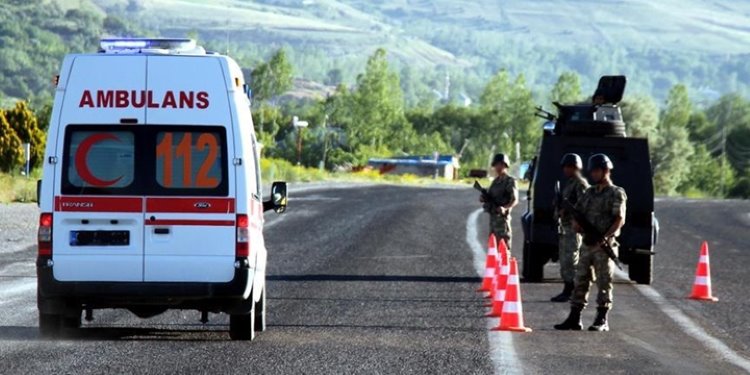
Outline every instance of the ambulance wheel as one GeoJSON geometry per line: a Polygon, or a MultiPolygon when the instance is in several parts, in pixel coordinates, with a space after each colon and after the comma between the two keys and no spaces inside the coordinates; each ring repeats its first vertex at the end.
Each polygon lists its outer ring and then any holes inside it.
{"type": "Polygon", "coordinates": [[[230,327],[229,331],[231,340],[248,341],[253,341],[255,334],[254,330],[255,324],[255,319],[256,315],[254,310],[247,314],[234,314],[230,315],[230,327]]]}
{"type": "Polygon", "coordinates": [[[628,268],[629,278],[639,284],[651,284],[653,276],[653,257],[649,254],[635,254],[631,256],[628,268]]]}
{"type": "Polygon", "coordinates": [[[81,319],[81,311],[78,311],[78,315],[66,316],[61,317],[61,326],[63,330],[74,330],[80,328],[82,324],[81,319]]]}
{"type": "Polygon", "coordinates": [[[262,332],[266,330],[266,296],[265,287],[264,287],[259,301],[255,303],[254,310],[255,317],[254,328],[255,332],[262,332]]]}
{"type": "Polygon", "coordinates": [[[52,338],[57,337],[60,333],[61,324],[62,316],[53,314],[43,314],[39,313],[39,332],[42,337],[47,338],[52,338]]]}

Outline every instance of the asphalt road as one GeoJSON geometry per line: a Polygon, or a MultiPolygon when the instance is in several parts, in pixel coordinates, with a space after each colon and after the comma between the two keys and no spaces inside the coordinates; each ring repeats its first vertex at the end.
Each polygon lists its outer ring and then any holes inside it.
{"type": "MultiPolygon", "coordinates": [[[[610,333],[556,332],[550,327],[566,317],[567,305],[547,302],[560,288],[556,265],[547,265],[548,283],[522,285],[526,324],[535,330],[528,334],[488,333],[492,320],[485,318],[484,300],[475,291],[478,285],[477,263],[482,261],[481,247],[486,241],[486,217],[477,213],[477,195],[469,189],[414,188],[387,186],[373,186],[350,189],[318,189],[291,195],[289,212],[281,216],[268,214],[266,241],[269,248],[268,330],[251,343],[229,341],[226,317],[212,314],[208,325],[200,325],[198,312],[172,312],[144,321],[122,310],[96,311],[94,323],[86,323],[78,336],[70,340],[48,341],[39,339],[36,326],[33,225],[11,229],[18,220],[33,220],[34,207],[0,206],[0,374],[31,373],[296,373],[313,374],[346,373],[434,373],[457,374],[522,373],[674,373],[742,373],[750,355],[750,304],[746,287],[750,281],[746,264],[750,264],[750,202],[723,202],[668,200],[657,202],[663,233],[656,262],[656,280],[653,287],[637,287],[622,279],[616,286],[610,333]],[[702,238],[710,241],[714,291],[721,301],[712,304],[687,300],[702,238]]],[[[516,228],[517,237],[515,253],[520,255],[520,228],[516,228]]],[[[593,320],[593,309],[586,310],[584,324],[593,320]]]]}

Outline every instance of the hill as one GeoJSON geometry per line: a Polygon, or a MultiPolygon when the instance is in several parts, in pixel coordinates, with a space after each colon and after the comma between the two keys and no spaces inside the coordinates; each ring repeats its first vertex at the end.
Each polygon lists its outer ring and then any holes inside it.
{"type": "Polygon", "coordinates": [[[644,93],[663,99],[671,86],[679,82],[687,83],[696,100],[710,100],[725,92],[749,93],[750,1],[648,0],[505,0],[501,1],[415,0],[386,0],[375,2],[364,0],[211,0],[8,0],[0,4],[0,15],[16,22],[4,22],[0,29],[0,69],[4,77],[0,82],[0,93],[21,98],[41,90],[39,74],[28,77],[24,67],[43,72],[46,83],[64,52],[95,49],[95,39],[102,35],[131,35],[196,36],[209,48],[234,55],[248,70],[279,47],[286,47],[300,78],[331,84],[352,82],[363,66],[366,57],[378,47],[385,47],[401,74],[407,100],[413,105],[449,88],[454,100],[465,94],[475,99],[491,74],[501,69],[523,75],[540,99],[561,72],[571,70],[582,75],[585,92],[590,92],[600,74],[623,73],[630,77],[629,93],[644,93]],[[55,43],[53,51],[35,49],[36,34],[55,43]]]}
{"type": "Polygon", "coordinates": [[[351,82],[361,67],[365,56],[377,47],[385,47],[400,65],[419,71],[415,76],[431,89],[441,89],[446,72],[452,76],[456,97],[463,90],[475,98],[489,74],[501,69],[524,74],[533,88],[548,88],[561,71],[573,70],[584,76],[584,86],[591,89],[600,73],[625,73],[631,77],[631,90],[663,98],[670,87],[677,82],[687,82],[697,95],[713,100],[717,94],[732,91],[748,92],[750,69],[746,61],[750,36],[750,1],[649,0],[535,0],[479,0],[470,2],[454,0],[387,0],[376,2],[364,0],[345,1],[335,0],[216,0],[209,2],[189,0],[93,0],[105,11],[122,13],[125,18],[141,19],[146,28],[156,29],[163,34],[183,35],[193,30],[222,50],[227,48],[251,61],[265,57],[272,48],[288,46],[293,50],[292,57],[304,78],[322,81],[331,69],[343,70],[344,78],[351,82]],[[122,11],[129,6],[139,11],[130,13],[122,11]]]}

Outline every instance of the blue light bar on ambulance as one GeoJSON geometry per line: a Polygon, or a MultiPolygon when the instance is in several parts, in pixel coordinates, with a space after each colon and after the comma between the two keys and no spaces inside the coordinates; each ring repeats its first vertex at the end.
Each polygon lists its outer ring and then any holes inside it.
{"type": "Polygon", "coordinates": [[[191,39],[175,38],[105,38],[100,40],[100,52],[108,53],[127,52],[146,50],[161,50],[167,52],[183,52],[194,51],[198,48],[195,40],[191,39]]]}

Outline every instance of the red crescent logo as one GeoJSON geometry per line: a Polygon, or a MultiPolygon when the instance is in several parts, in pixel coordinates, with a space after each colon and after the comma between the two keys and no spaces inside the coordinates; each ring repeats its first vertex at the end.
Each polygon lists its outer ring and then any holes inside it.
{"type": "Polygon", "coordinates": [[[88,167],[86,160],[90,149],[96,144],[106,140],[111,140],[120,141],[120,139],[114,135],[109,133],[98,133],[90,136],[85,139],[79,144],[75,157],[75,166],[80,177],[87,183],[93,186],[100,187],[107,187],[113,185],[123,178],[123,176],[110,180],[102,180],[93,175],[88,167]]]}

